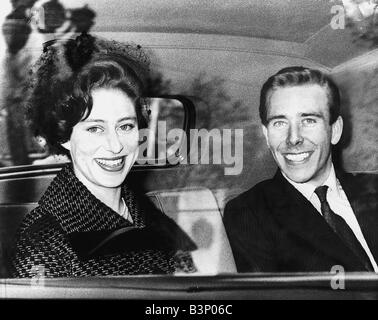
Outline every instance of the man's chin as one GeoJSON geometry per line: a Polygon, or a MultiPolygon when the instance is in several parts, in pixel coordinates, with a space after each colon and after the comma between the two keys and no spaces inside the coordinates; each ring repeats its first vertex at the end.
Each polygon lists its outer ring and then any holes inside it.
{"type": "Polygon", "coordinates": [[[306,170],[295,172],[286,171],[281,169],[281,171],[285,177],[292,181],[296,183],[305,183],[310,181],[312,177],[313,176],[309,174],[308,170],[306,170]]]}

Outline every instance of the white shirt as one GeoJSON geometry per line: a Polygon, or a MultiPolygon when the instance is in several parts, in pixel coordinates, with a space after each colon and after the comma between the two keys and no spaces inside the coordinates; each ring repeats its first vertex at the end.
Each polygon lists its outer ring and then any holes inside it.
{"type": "MultiPolygon", "coordinates": [[[[364,237],[355,215],[347,197],[340,183],[336,177],[335,171],[333,165],[332,166],[329,176],[323,184],[328,186],[327,195],[327,200],[333,212],[343,218],[351,229],[362,246],[369,258],[375,272],[378,272],[378,266],[372,254],[364,237]]],[[[315,207],[317,211],[321,214],[321,204],[319,199],[315,192],[316,187],[308,183],[295,183],[283,175],[288,181],[291,184],[315,207]]]]}

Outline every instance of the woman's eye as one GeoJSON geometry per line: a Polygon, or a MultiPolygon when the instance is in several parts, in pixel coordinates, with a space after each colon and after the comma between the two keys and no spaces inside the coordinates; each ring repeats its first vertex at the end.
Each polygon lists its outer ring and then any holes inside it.
{"type": "Polygon", "coordinates": [[[87,131],[91,133],[99,133],[103,132],[103,129],[99,127],[91,127],[87,128],[87,131]]]}
{"type": "Polygon", "coordinates": [[[135,126],[134,124],[124,124],[119,127],[122,131],[128,131],[132,130],[135,126]]]}

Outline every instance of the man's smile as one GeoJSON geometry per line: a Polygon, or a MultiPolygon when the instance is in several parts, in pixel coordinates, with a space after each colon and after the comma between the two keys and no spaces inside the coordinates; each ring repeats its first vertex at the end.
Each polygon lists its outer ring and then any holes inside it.
{"type": "Polygon", "coordinates": [[[309,151],[311,152],[290,153],[282,153],[282,155],[289,164],[300,164],[304,163],[309,159],[313,152],[314,151],[309,151]]]}

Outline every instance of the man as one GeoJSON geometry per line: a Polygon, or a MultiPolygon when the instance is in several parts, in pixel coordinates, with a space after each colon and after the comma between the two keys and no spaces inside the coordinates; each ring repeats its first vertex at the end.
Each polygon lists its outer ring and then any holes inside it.
{"type": "Polygon", "coordinates": [[[340,115],[340,95],[337,87],[329,77],[319,71],[302,67],[289,67],[282,70],[268,79],[262,88],[259,108],[263,132],[270,150],[279,169],[272,179],[261,182],[228,203],[225,209],[224,221],[239,272],[285,272],[330,271],[335,266],[342,266],[345,271],[378,271],[378,175],[354,175],[336,171],[332,163],[331,147],[339,142],[343,128],[343,121],[340,115]]]}

